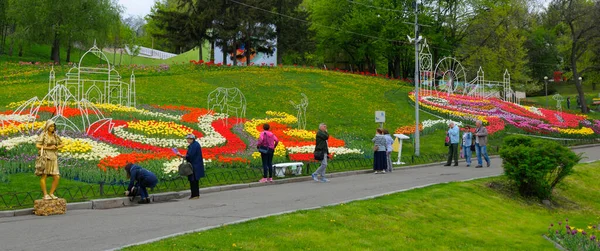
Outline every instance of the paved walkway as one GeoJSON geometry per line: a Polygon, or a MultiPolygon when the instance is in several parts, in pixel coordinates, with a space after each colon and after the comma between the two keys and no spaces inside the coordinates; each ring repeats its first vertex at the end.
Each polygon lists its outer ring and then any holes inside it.
{"type": "MultiPolygon", "coordinates": [[[[492,168],[465,168],[463,161],[459,167],[443,167],[439,165],[398,170],[390,174],[380,175],[366,174],[332,178],[330,183],[302,182],[272,185],[205,194],[198,200],[186,200],[105,210],[78,210],[70,211],[65,215],[45,217],[27,216],[0,218],[0,249],[5,250],[103,250],[116,248],[179,233],[196,230],[273,214],[317,207],[351,201],[433,184],[472,179],[500,175],[502,171],[499,159],[492,159],[492,168]]],[[[582,162],[600,159],[600,145],[595,147],[576,149],[575,152],[584,152],[586,157],[582,162]]]]}

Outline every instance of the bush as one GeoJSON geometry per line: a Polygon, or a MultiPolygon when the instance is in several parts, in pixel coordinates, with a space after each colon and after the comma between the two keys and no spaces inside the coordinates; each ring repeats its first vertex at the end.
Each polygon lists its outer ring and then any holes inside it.
{"type": "Polygon", "coordinates": [[[572,167],[578,163],[581,157],[573,152],[568,148],[562,146],[555,142],[547,140],[541,140],[519,135],[513,135],[505,138],[503,146],[499,153],[503,160],[503,166],[505,175],[517,186],[520,193],[524,196],[534,196],[542,199],[546,199],[550,198],[554,187],[568,175],[572,172],[572,167]]]}

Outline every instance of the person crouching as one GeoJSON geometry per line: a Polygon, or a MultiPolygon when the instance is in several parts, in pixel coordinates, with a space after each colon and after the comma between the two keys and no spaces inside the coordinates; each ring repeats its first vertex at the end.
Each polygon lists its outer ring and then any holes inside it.
{"type": "Polygon", "coordinates": [[[124,168],[126,172],[127,176],[130,180],[128,188],[125,192],[126,196],[133,192],[133,188],[136,187],[138,190],[141,198],[138,204],[145,204],[150,203],[149,195],[147,189],[148,188],[153,188],[157,185],[158,181],[157,177],[152,172],[132,163],[128,163],[124,168]]]}

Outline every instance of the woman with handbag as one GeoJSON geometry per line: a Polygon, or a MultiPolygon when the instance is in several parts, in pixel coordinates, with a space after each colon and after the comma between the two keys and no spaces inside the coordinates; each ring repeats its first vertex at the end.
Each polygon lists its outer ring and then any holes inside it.
{"type": "MultiPolygon", "coordinates": [[[[129,163],[124,167],[125,172],[126,170],[127,178],[130,179],[128,188],[125,192],[125,195],[128,196],[133,192],[135,187],[138,192],[141,198],[138,204],[146,204],[150,203],[149,195],[147,189],[148,188],[153,188],[157,185],[158,181],[157,177],[151,172],[141,167],[141,166],[129,163]]],[[[132,195],[135,196],[135,194],[132,195]]]]}
{"type": "Polygon", "coordinates": [[[376,174],[382,173],[386,173],[387,165],[387,160],[386,147],[387,143],[382,130],[378,128],[376,131],[376,134],[372,141],[374,144],[373,152],[374,150],[374,157],[373,168],[376,174]]]}
{"type": "Polygon", "coordinates": [[[271,182],[273,181],[272,177],[273,173],[273,162],[272,164],[274,154],[274,150],[278,144],[278,139],[273,133],[269,131],[270,127],[269,124],[263,124],[263,131],[260,135],[257,143],[257,147],[261,155],[262,164],[263,168],[263,178],[259,181],[260,183],[271,182]]]}
{"type": "Polygon", "coordinates": [[[192,174],[188,175],[188,180],[190,184],[191,195],[189,199],[199,199],[199,182],[200,178],[205,177],[204,165],[201,146],[196,140],[196,136],[193,134],[186,135],[186,139],[189,145],[188,146],[186,155],[184,155],[177,153],[179,157],[183,158],[190,163],[191,163],[193,172],[192,174]]]}
{"type": "Polygon", "coordinates": [[[36,140],[36,147],[41,150],[36,162],[36,167],[35,174],[40,177],[40,185],[42,189],[44,200],[59,199],[54,194],[59,183],[60,175],[58,164],[58,149],[62,148],[63,144],[61,138],[55,133],[56,129],[55,122],[51,120],[48,120],[45,125],[43,131],[36,140]],[[50,194],[48,194],[46,184],[46,178],[49,176],[53,177],[53,181],[51,187],[50,194]]]}

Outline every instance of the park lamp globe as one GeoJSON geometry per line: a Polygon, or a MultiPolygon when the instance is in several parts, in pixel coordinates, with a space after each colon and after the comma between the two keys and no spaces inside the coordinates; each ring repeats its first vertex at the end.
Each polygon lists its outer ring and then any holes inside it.
{"type": "Polygon", "coordinates": [[[544,76],[544,80],[548,80],[548,77],[546,76],[544,76]]]}

